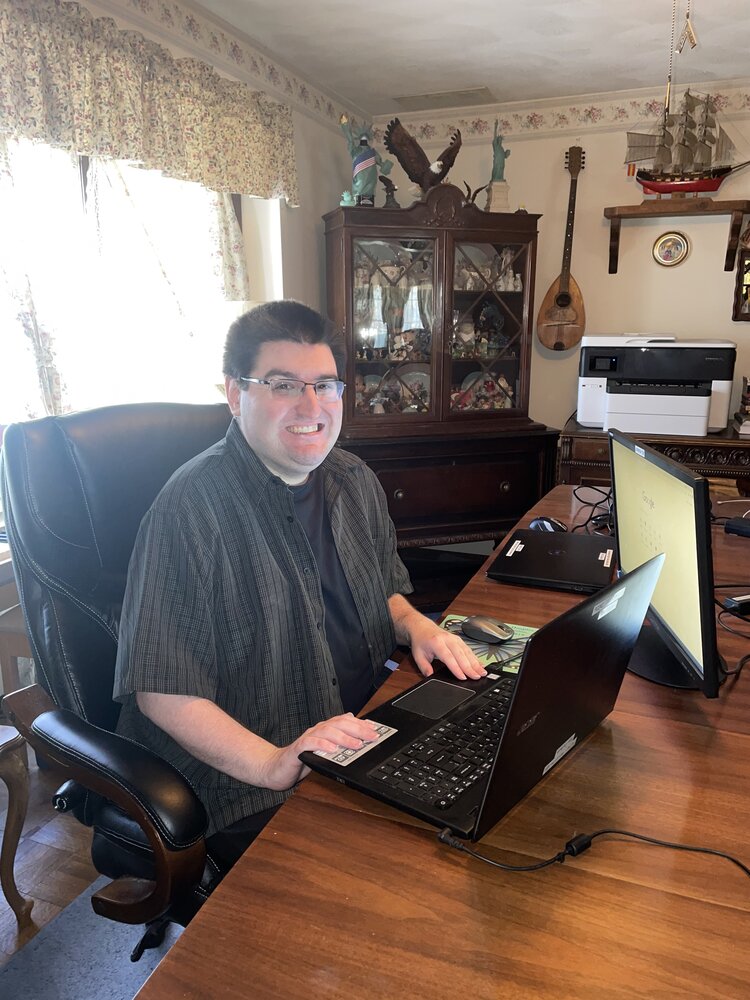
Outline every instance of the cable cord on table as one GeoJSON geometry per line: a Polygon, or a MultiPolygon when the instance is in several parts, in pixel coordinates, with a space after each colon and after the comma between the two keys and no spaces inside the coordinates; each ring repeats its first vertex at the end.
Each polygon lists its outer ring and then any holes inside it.
{"type": "Polygon", "coordinates": [[[531,865],[515,866],[498,862],[470,848],[452,835],[450,829],[446,827],[438,835],[439,841],[476,859],[506,871],[524,872],[535,871],[557,863],[563,863],[567,857],[575,857],[589,849],[594,839],[603,836],[617,836],[630,838],[653,845],[672,849],[705,854],[724,858],[740,868],[743,873],[750,877],[750,868],[736,858],[724,852],[710,848],[665,841],[645,835],[619,829],[602,829],[590,834],[577,834],[567,842],[564,849],[552,857],[531,865]]]}
{"type": "MultiPolygon", "coordinates": [[[[714,605],[720,609],[717,618],[717,622],[721,628],[733,634],[743,638],[750,639],[750,632],[740,630],[730,627],[725,620],[727,617],[736,619],[745,624],[750,624],[750,618],[737,612],[733,609],[727,607],[714,596],[714,605]]],[[[739,677],[745,665],[750,659],[750,655],[745,655],[739,659],[734,668],[728,669],[720,665],[720,670],[723,677],[739,677]]],[[[739,590],[741,586],[734,584],[730,585],[720,584],[713,589],[719,589],[729,587],[739,590]]]]}
{"type": "Polygon", "coordinates": [[[585,520],[571,527],[571,531],[583,531],[587,533],[600,532],[608,529],[610,534],[613,530],[612,509],[612,497],[611,490],[593,486],[579,486],[574,488],[573,495],[584,508],[590,508],[585,520]],[[587,499],[580,495],[579,491],[585,489],[592,490],[602,498],[598,500],[587,499]],[[607,508],[604,512],[597,513],[599,508],[607,508]]]}

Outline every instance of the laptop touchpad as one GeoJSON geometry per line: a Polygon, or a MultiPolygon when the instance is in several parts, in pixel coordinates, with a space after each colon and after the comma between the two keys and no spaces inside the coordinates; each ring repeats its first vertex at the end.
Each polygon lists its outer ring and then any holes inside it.
{"type": "Polygon", "coordinates": [[[475,695],[474,691],[463,689],[455,685],[442,681],[432,679],[392,702],[393,706],[433,720],[439,719],[446,713],[475,695]]]}

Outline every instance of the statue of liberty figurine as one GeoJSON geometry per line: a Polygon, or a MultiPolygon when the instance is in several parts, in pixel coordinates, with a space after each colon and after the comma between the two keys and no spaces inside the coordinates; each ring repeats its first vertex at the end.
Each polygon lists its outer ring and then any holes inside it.
{"type": "Polygon", "coordinates": [[[366,127],[355,136],[346,114],[340,116],[340,127],[347,141],[348,148],[352,161],[352,193],[357,205],[374,206],[375,191],[379,173],[387,175],[393,166],[392,161],[382,159],[379,153],[371,147],[372,130],[366,127]]]}
{"type": "Polygon", "coordinates": [[[509,189],[504,176],[505,162],[511,151],[503,149],[503,136],[499,134],[499,122],[496,118],[492,145],[493,157],[491,180],[487,186],[487,201],[484,210],[489,211],[509,212],[509,189]]]}
{"type": "Polygon", "coordinates": [[[494,124],[493,147],[493,160],[491,180],[493,182],[505,180],[504,176],[505,162],[512,152],[503,148],[503,136],[498,134],[498,120],[496,119],[494,124]]]}

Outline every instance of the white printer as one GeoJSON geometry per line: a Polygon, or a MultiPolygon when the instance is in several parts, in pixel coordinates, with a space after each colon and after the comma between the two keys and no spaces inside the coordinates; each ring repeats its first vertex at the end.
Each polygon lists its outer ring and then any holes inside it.
{"type": "Polygon", "coordinates": [[[727,427],[736,351],[735,343],[720,340],[680,341],[673,335],[624,334],[582,337],[579,368],[577,421],[587,427],[615,428],[624,432],[676,434],[698,436],[727,427]]]}

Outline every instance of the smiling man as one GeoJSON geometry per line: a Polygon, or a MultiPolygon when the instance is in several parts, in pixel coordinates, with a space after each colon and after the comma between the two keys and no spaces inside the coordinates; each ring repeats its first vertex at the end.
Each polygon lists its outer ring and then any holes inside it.
{"type": "Polygon", "coordinates": [[[409,644],[419,669],[428,676],[437,657],[459,678],[477,678],[485,671],[461,639],[443,631],[409,605],[410,579],[396,551],[395,535],[383,493],[372,471],[355,456],[334,447],[342,426],[345,356],[343,337],[316,312],[294,301],[268,302],[239,318],[229,330],[224,355],[226,394],[234,418],[225,439],[176,471],[142,522],[131,561],[121,620],[115,695],[123,704],[118,731],[154,749],[186,774],[208,811],[208,850],[224,869],[236,860],[307,771],[297,757],[304,750],[358,748],[374,734],[372,725],[355,717],[387,674],[384,665],[397,643],[409,644]]]}

